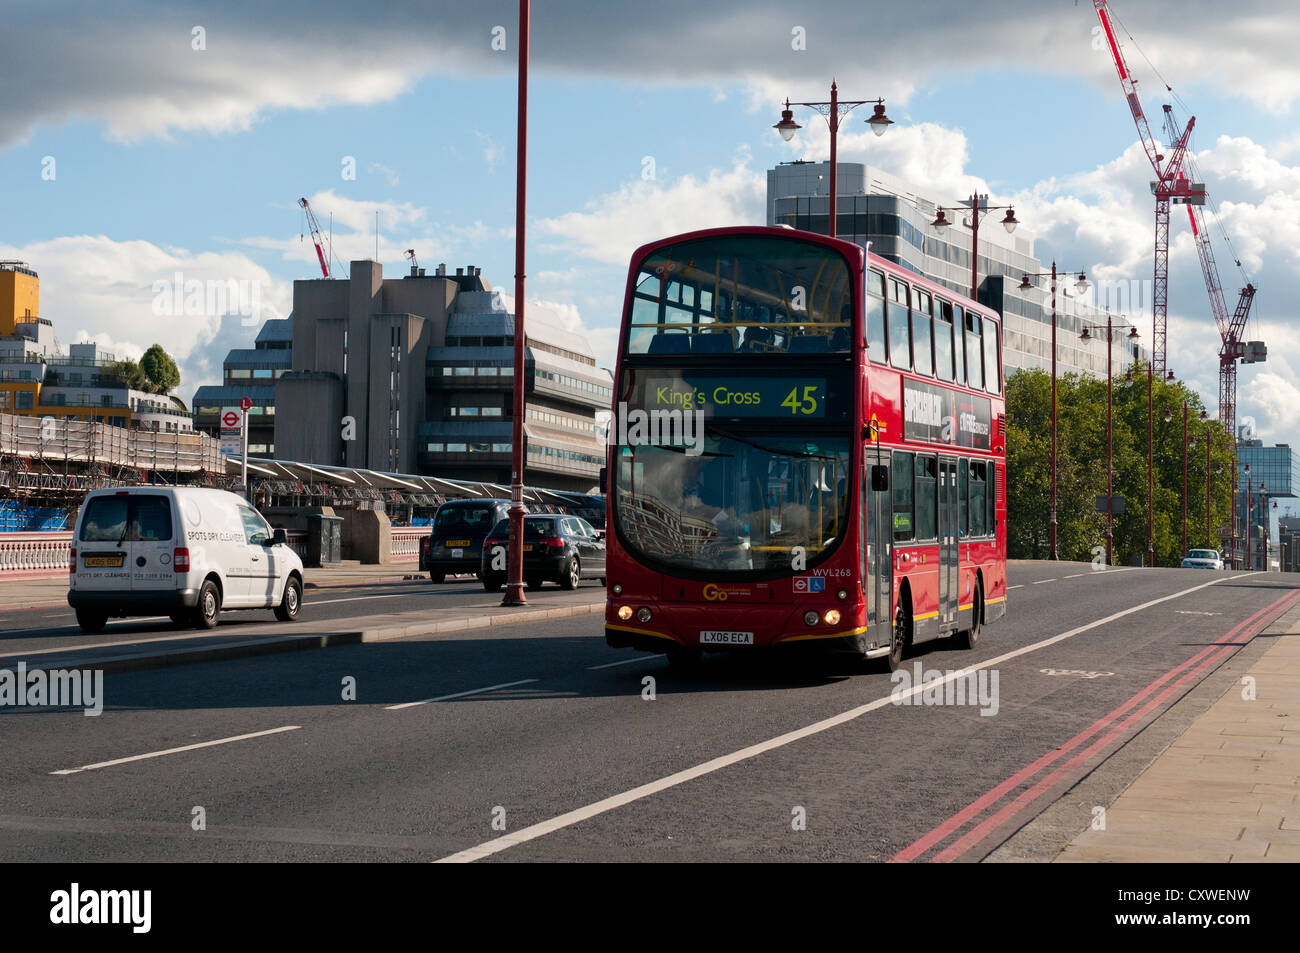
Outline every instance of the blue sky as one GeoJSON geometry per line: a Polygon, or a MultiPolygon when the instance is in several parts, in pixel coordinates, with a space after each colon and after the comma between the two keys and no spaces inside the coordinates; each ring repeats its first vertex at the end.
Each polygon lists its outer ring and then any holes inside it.
{"type": "MultiPolygon", "coordinates": [[[[0,181],[4,182],[0,256],[27,259],[42,275],[42,310],[64,343],[89,336],[130,355],[159,340],[182,362],[182,397],[218,376],[225,349],[250,343],[253,331],[219,315],[160,317],[151,312],[152,282],[174,276],[258,281],[265,315],[287,313],[293,279],[317,274],[296,199],[309,196],[324,227],[333,211],[337,255],[372,256],[374,208],[383,208],[380,258],[390,275],[404,271],[401,250],[414,246],[423,266],[479,264],[487,280],[511,290],[515,157],[514,4],[401,3],[362,23],[350,4],[120,4],[108,15],[91,3],[52,2],[0,38],[0,75],[14,105],[0,121],[0,181]],[[491,30],[504,24],[509,50],[491,51],[491,30]],[[339,175],[346,156],[356,158],[356,180],[339,175]],[[194,51],[192,32],[201,23],[207,48],[194,51]],[[46,156],[56,160],[54,181],[41,179],[46,156]]],[[[895,126],[879,141],[866,134],[861,109],[846,122],[841,157],[880,165],[951,201],[976,187],[1013,202],[1045,261],[1054,254],[1104,277],[1148,279],[1151,267],[1150,177],[1106,50],[1096,48],[1092,4],[1007,0],[975,5],[946,0],[876,10],[854,3],[661,3],[649,30],[641,7],[556,1],[535,4],[529,152],[529,296],[549,302],[551,318],[587,332],[599,357],[610,360],[627,255],[648,238],[704,225],[762,221],[764,171],[779,160],[826,155],[826,127],[807,109],[796,115],[806,127],[789,147],[771,130],[783,99],[824,99],[833,74],[846,98],[885,98],[895,126]],[[792,49],[793,30],[806,32],[806,50],[792,49]],[[642,178],[646,156],[654,157],[654,179],[642,178]]],[[[1269,343],[1270,363],[1242,370],[1239,415],[1253,416],[1264,439],[1300,443],[1293,412],[1300,398],[1294,321],[1300,261],[1300,145],[1293,114],[1300,73],[1293,61],[1300,27],[1282,4],[1245,0],[1229,10],[1202,1],[1117,0],[1112,6],[1142,46],[1123,38],[1152,120],[1159,118],[1162,88],[1142,54],[1153,59],[1197,117],[1199,162],[1260,293],[1256,332],[1269,343]]],[[[1214,404],[1216,338],[1185,220],[1175,218],[1171,268],[1171,363],[1214,404]]],[[[1231,304],[1237,281],[1227,248],[1217,250],[1231,304]]]]}

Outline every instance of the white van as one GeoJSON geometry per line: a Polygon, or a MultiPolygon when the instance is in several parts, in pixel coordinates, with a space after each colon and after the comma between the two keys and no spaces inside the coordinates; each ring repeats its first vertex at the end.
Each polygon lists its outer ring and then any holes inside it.
{"type": "Polygon", "coordinates": [[[84,632],[99,632],[113,616],[168,614],[174,623],[208,629],[217,626],[222,609],[274,609],[277,620],[293,621],[303,604],[303,563],[286,542],[285,530],[275,530],[241,497],[226,491],[202,488],[143,486],[90,491],[78,514],[69,562],[70,584],[68,599],[84,632]]]}

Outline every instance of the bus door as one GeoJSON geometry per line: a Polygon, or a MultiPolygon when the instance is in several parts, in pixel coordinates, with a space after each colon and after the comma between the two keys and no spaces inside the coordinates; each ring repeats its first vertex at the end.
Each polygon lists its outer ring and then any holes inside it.
{"type": "Polygon", "coordinates": [[[939,492],[938,521],[939,553],[939,629],[942,634],[956,630],[959,592],[958,553],[958,459],[954,457],[939,457],[939,492]]]}
{"type": "Polygon", "coordinates": [[[891,461],[890,451],[874,449],[869,445],[863,455],[863,509],[866,515],[866,589],[868,613],[867,641],[874,642],[879,646],[888,645],[892,635],[892,498],[888,483],[891,461]],[[879,488],[879,482],[872,479],[873,467],[882,467],[884,478],[884,488],[879,488]]]}

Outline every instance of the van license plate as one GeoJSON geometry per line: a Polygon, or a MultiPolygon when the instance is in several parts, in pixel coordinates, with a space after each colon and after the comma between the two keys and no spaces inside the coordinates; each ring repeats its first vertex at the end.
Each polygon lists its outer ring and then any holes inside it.
{"type": "Polygon", "coordinates": [[[95,555],[85,555],[83,558],[83,565],[87,568],[121,568],[124,562],[124,553],[115,553],[117,554],[95,555]]]}
{"type": "Polygon", "coordinates": [[[700,644],[736,645],[753,645],[753,639],[754,635],[752,631],[736,631],[704,630],[700,633],[700,644]]]}

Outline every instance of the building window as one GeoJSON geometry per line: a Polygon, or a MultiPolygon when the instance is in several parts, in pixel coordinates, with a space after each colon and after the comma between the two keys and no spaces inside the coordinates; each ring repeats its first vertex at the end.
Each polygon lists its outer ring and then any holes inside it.
{"type": "Polygon", "coordinates": [[[430,442],[426,444],[426,451],[438,453],[443,452],[444,448],[444,444],[440,442],[430,442]]]}
{"type": "Polygon", "coordinates": [[[270,379],[273,375],[272,369],[266,368],[267,369],[259,368],[253,370],[252,376],[255,378],[270,379]]]}
{"type": "Polygon", "coordinates": [[[31,410],[33,407],[33,395],[31,391],[17,391],[15,395],[16,402],[15,407],[19,410],[31,410]]]}
{"type": "Polygon", "coordinates": [[[467,445],[464,443],[448,443],[446,446],[447,452],[451,452],[453,453],[458,452],[462,453],[467,451],[467,445]]]}
{"type": "Polygon", "coordinates": [[[507,442],[508,443],[496,443],[492,444],[492,452],[499,453],[507,453],[511,452],[512,444],[507,442]]]}
{"type": "Polygon", "coordinates": [[[251,373],[249,369],[232,368],[227,370],[227,378],[234,380],[243,380],[251,378],[251,373]]]}

